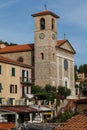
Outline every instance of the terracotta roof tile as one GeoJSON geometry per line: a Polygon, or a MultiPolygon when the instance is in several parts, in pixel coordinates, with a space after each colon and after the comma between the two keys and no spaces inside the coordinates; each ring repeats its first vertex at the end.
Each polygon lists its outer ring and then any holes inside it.
{"type": "Polygon", "coordinates": [[[87,130],[87,114],[79,114],[75,116],[70,119],[58,128],[55,130],[87,130]]]}
{"type": "Polygon", "coordinates": [[[7,46],[2,49],[0,49],[0,53],[8,53],[13,52],[26,51],[30,51],[34,49],[34,44],[24,44],[22,45],[17,45],[11,46],[7,46]]]}
{"type": "Polygon", "coordinates": [[[60,47],[62,45],[66,42],[68,42],[72,49],[72,53],[76,54],[74,53],[77,53],[75,51],[68,40],[58,40],[56,44],[56,47],[60,47]]]}
{"type": "Polygon", "coordinates": [[[59,46],[65,43],[67,40],[58,40],[57,42],[57,46],[59,46]]]}
{"type": "Polygon", "coordinates": [[[59,16],[52,12],[47,10],[44,10],[44,11],[36,13],[37,14],[32,14],[33,17],[45,15],[48,15],[49,14],[57,18],[59,18],[59,16]]]}
{"type": "Polygon", "coordinates": [[[0,62],[7,63],[19,66],[24,67],[28,67],[26,68],[32,67],[30,65],[20,62],[17,61],[12,59],[1,56],[0,57],[0,62]]]}

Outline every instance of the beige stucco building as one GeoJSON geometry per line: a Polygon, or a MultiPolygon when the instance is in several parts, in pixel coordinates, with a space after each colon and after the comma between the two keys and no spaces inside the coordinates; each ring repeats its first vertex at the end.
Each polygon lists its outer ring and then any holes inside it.
{"type": "Polygon", "coordinates": [[[65,39],[61,40],[57,40],[58,33],[57,26],[57,21],[59,18],[59,16],[52,12],[47,10],[44,10],[44,11],[37,13],[31,15],[34,17],[34,44],[27,44],[21,45],[9,46],[5,47],[0,50],[0,55],[2,55],[9,58],[10,57],[15,60],[18,61],[22,61],[20,62],[25,63],[31,65],[32,67],[31,77],[33,82],[37,85],[39,85],[43,87],[47,84],[49,84],[57,87],[61,85],[67,87],[71,89],[73,95],[75,94],[75,90],[74,92],[75,87],[74,82],[75,84],[74,77],[74,57],[75,51],[69,41],[65,39]]]}
{"type": "Polygon", "coordinates": [[[0,104],[5,105],[15,105],[17,100],[21,100],[19,99],[21,98],[25,95],[23,94],[29,94],[30,92],[31,86],[30,88],[31,80],[30,82],[31,76],[31,67],[29,65],[18,62],[14,60],[13,60],[0,56],[0,104]]]}

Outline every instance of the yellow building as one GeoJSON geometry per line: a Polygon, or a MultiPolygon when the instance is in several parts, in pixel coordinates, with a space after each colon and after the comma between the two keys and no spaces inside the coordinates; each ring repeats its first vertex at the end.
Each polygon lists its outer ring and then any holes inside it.
{"type": "Polygon", "coordinates": [[[0,104],[5,105],[15,105],[15,101],[18,100],[26,94],[30,94],[31,92],[30,93],[31,89],[30,85],[31,83],[31,67],[29,65],[19,62],[18,62],[14,60],[9,59],[2,56],[0,56],[0,104]]]}

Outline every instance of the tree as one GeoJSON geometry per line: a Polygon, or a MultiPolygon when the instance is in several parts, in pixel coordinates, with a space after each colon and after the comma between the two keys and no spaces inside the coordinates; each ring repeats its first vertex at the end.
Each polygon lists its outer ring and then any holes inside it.
{"type": "Polygon", "coordinates": [[[78,71],[79,73],[83,73],[84,72],[84,68],[83,65],[80,65],[78,71]]]}
{"type": "Polygon", "coordinates": [[[82,93],[83,96],[87,96],[87,80],[85,80],[85,81],[80,83],[80,88],[79,88],[81,93],[82,93]]]}
{"type": "Polygon", "coordinates": [[[75,64],[74,69],[75,81],[79,80],[78,79],[77,74],[78,70],[76,65],[75,64]]]}
{"type": "Polygon", "coordinates": [[[43,88],[37,85],[34,85],[34,83],[31,87],[31,93],[35,94],[38,98],[39,99],[43,100],[52,101],[53,102],[56,97],[56,87],[54,86],[52,86],[48,84],[43,88]]]}
{"type": "Polygon", "coordinates": [[[59,86],[58,88],[58,92],[60,96],[60,98],[62,98],[67,99],[65,98],[71,94],[71,90],[68,88],[64,86],[59,86]]]}

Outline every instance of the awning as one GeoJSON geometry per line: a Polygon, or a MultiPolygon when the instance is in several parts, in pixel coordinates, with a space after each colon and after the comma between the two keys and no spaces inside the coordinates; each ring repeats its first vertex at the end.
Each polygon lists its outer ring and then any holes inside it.
{"type": "Polygon", "coordinates": [[[26,94],[26,98],[27,97],[30,99],[34,97],[34,95],[32,94],[26,94]]]}
{"type": "Polygon", "coordinates": [[[36,109],[28,107],[29,106],[1,106],[1,108],[0,109],[11,112],[20,113],[29,113],[27,112],[31,113],[36,111],[36,109]]]}

